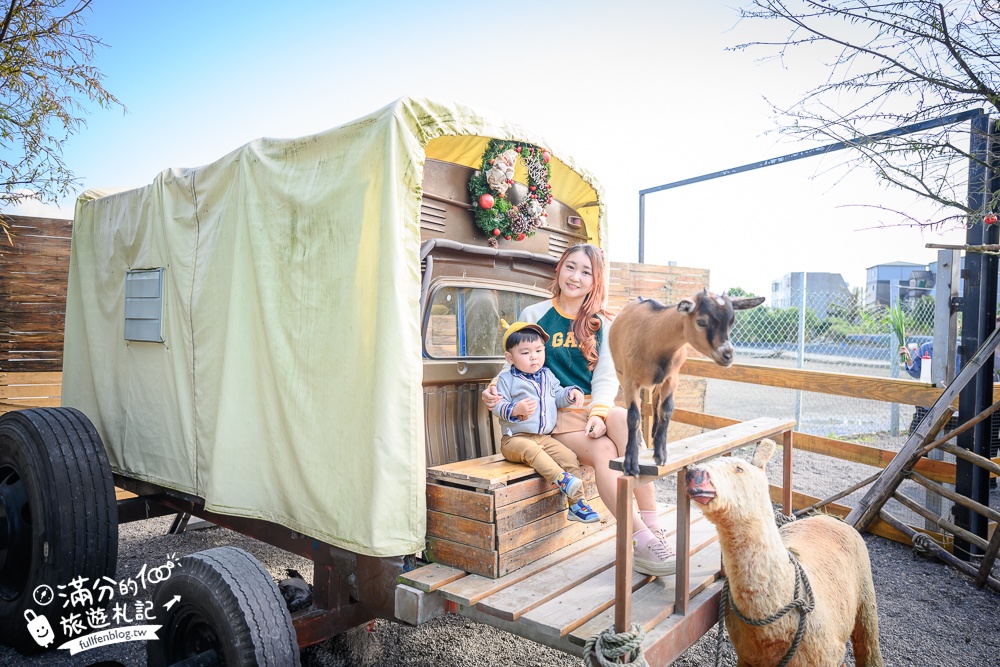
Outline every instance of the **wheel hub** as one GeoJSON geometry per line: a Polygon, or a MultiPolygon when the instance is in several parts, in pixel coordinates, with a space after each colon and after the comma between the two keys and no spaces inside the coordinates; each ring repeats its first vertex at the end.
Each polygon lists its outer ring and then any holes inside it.
{"type": "Polygon", "coordinates": [[[32,533],[31,510],[25,480],[16,468],[10,465],[0,465],[0,599],[13,600],[22,595],[32,560],[32,533]]]}
{"type": "MultiPolygon", "coordinates": [[[[217,660],[222,651],[219,637],[211,621],[200,608],[191,605],[187,605],[179,610],[172,628],[169,628],[163,640],[165,644],[164,648],[169,659],[175,661],[191,659],[201,656],[205,657],[212,656],[217,660]]],[[[204,664],[218,664],[208,662],[204,664]]]]}

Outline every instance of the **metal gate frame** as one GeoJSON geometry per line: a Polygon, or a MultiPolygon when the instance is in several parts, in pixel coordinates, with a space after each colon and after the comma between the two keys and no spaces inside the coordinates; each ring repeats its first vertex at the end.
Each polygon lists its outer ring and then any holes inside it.
{"type": "MultiPolygon", "coordinates": [[[[970,153],[968,205],[971,210],[984,210],[991,194],[1000,190],[1000,130],[983,109],[973,109],[845,141],[839,142],[648,188],[639,191],[638,263],[644,263],[645,229],[645,199],[647,195],[692,184],[872,143],[886,138],[906,135],[970,120],[970,153]]],[[[963,366],[996,328],[997,304],[998,256],[979,253],[967,253],[965,267],[961,274],[964,285],[963,296],[959,301],[963,317],[961,342],[958,348],[963,366]]],[[[959,394],[959,419],[962,424],[979,414],[993,403],[993,361],[992,356],[959,394]]],[[[956,492],[984,505],[989,506],[989,474],[977,466],[959,458],[956,471],[956,492]]],[[[990,458],[990,424],[985,420],[958,437],[958,445],[985,458],[990,458]]],[[[956,504],[954,511],[956,524],[983,538],[987,535],[987,518],[956,504]]],[[[974,224],[967,229],[966,242],[969,246],[1000,243],[1000,225],[974,224]]],[[[968,559],[979,551],[964,540],[955,539],[956,550],[962,558],[968,559]]]]}

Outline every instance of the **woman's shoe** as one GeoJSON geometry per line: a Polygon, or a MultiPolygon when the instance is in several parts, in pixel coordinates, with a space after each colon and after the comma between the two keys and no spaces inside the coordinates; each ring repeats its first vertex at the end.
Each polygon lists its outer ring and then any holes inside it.
{"type": "Polygon", "coordinates": [[[649,541],[645,547],[640,548],[633,542],[634,548],[633,569],[643,574],[654,576],[667,576],[675,573],[676,565],[676,558],[672,549],[656,539],[649,541]]]}

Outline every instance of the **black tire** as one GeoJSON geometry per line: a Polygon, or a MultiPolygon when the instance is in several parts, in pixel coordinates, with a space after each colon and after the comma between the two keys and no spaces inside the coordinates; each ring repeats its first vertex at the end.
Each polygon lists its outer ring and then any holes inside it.
{"type": "Polygon", "coordinates": [[[254,557],[242,549],[226,546],[195,553],[180,559],[169,578],[158,585],[153,596],[153,609],[162,628],[157,632],[159,639],[147,642],[147,666],[163,667],[214,650],[221,664],[232,667],[257,665],[261,666],[286,667],[300,665],[300,655],[290,614],[274,580],[254,557]],[[176,596],[181,596],[168,610],[165,606],[176,596]]]}
{"type": "Polygon", "coordinates": [[[43,408],[8,412],[0,417],[0,629],[0,641],[23,653],[36,653],[44,650],[29,636],[24,612],[29,609],[39,616],[47,616],[55,632],[55,640],[47,649],[65,642],[53,610],[59,608],[58,598],[44,607],[33,600],[34,589],[45,584],[53,593],[79,576],[94,581],[104,576],[115,577],[118,552],[117,507],[112,474],[101,438],[87,417],[74,408],[43,408]]]}

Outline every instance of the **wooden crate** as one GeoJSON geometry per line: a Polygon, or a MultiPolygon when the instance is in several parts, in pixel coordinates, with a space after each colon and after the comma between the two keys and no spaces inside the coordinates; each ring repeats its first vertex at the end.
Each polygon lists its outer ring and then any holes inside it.
{"type": "Polygon", "coordinates": [[[587,501],[601,516],[601,522],[586,524],[567,520],[567,499],[556,486],[545,481],[529,466],[508,462],[500,454],[429,468],[427,488],[427,557],[432,561],[491,578],[497,578],[518,569],[607,526],[613,519],[598,496],[592,468],[581,467],[587,501]]]}

